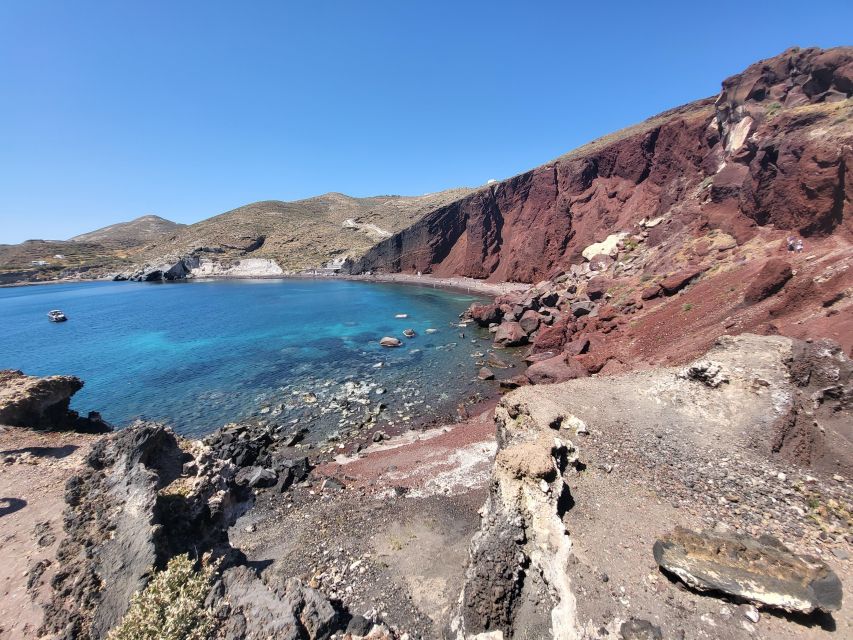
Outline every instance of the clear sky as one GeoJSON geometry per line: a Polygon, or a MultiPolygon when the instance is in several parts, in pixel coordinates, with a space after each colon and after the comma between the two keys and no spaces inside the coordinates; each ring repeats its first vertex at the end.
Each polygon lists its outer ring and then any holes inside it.
{"type": "Polygon", "coordinates": [[[181,222],[193,222],[259,199],[297,199],[334,190],[354,195],[417,194],[507,177],[547,161],[591,139],[686,102],[718,92],[721,79],[791,46],[853,44],[852,0],[669,2],[431,1],[200,1],[178,0],[67,1],[9,0],[0,2],[0,242],[17,242],[29,238],[62,238],[151,212],[181,222]]]}

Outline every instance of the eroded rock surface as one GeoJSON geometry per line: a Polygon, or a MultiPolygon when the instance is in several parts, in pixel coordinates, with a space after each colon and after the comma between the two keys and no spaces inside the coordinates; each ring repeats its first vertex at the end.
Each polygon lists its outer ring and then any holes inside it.
{"type": "MultiPolygon", "coordinates": [[[[807,394],[798,386],[814,378],[814,388],[826,389],[825,379],[841,382],[827,397],[837,416],[850,418],[844,402],[849,360],[830,344],[804,343],[777,336],[723,336],[705,356],[689,365],[610,377],[588,377],[559,384],[523,387],[505,396],[496,409],[498,451],[479,533],[472,539],[470,563],[454,630],[458,638],[522,637],[534,628],[536,637],[573,638],[619,638],[624,628],[636,637],[679,637],[684,630],[677,598],[670,609],[657,599],[654,574],[608,594],[610,577],[586,565],[593,560],[625,567],[648,564],[654,539],[638,547],[630,542],[633,530],[653,532],[659,540],[680,520],[692,525],[697,506],[716,522],[725,513],[747,530],[736,535],[721,530],[707,536],[706,554],[729,539],[737,553],[723,553],[716,559],[724,568],[688,562],[688,570],[706,589],[727,591],[744,599],[798,611],[837,610],[842,587],[825,560],[810,560],[755,534],[764,518],[773,517],[784,532],[802,532],[801,506],[830,490],[833,497],[821,497],[838,514],[823,511],[835,524],[818,525],[836,533],[835,543],[845,547],[843,496],[848,494],[841,475],[824,475],[825,482],[807,475],[814,488],[768,494],[765,476],[783,484],[788,475],[774,470],[773,429],[807,394]],[[780,515],[745,518],[744,513],[781,503],[780,515]],[[572,486],[580,485],[587,500],[591,491],[597,504],[581,504],[572,486]],[[696,481],[718,466],[722,473],[700,486],[696,481]],[[590,519],[611,523],[594,531],[590,519]],[[603,539],[614,531],[619,526],[619,537],[603,539]],[[645,618],[656,622],[648,628],[641,624],[645,618]],[[739,463],[729,465],[734,451],[739,463]]],[[[743,638],[753,632],[728,613],[729,618],[702,614],[718,626],[716,638],[743,638]]],[[[685,556],[683,543],[670,539],[655,550],[663,566],[677,568],[685,556]]],[[[851,435],[846,424],[822,422],[828,436],[843,442],[851,435]]],[[[853,463],[853,452],[841,447],[833,451],[840,465],[853,463]]],[[[721,607],[701,602],[690,606],[712,611],[721,607]]],[[[683,637],[703,637],[691,631],[683,637]]]]}
{"type": "Polygon", "coordinates": [[[78,413],[69,409],[71,397],[83,387],[83,382],[75,376],[57,376],[41,377],[28,376],[17,370],[1,370],[0,375],[0,425],[18,426],[40,429],[75,429],[83,431],[101,432],[109,430],[109,426],[101,420],[97,413],[92,413],[86,418],[81,418],[78,413]]]}
{"type": "Polygon", "coordinates": [[[766,536],[756,540],[748,536],[710,531],[696,532],[679,527],[654,544],[654,557],[658,564],[693,588],[704,591],[717,591],[754,603],[793,612],[810,613],[815,610],[835,611],[840,609],[842,600],[842,585],[837,575],[820,560],[795,555],[775,538],[766,536]]]}

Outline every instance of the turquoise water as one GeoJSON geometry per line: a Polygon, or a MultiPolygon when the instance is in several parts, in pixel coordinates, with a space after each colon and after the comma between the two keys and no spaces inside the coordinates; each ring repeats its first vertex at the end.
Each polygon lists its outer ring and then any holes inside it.
{"type": "Polygon", "coordinates": [[[343,281],[282,280],[244,280],[160,284],[122,282],[65,284],[0,289],[0,368],[16,368],[33,375],[72,374],[85,380],[84,389],[75,396],[71,407],[80,411],[99,410],[106,420],[120,427],[139,417],[164,421],[185,435],[202,435],[226,423],[254,416],[273,415],[278,422],[294,424],[311,412],[312,420],[323,414],[327,419],[312,422],[312,429],[328,432],[346,422],[328,407],[350,406],[343,384],[356,382],[365,393],[382,394],[385,421],[425,418],[429,415],[452,414],[461,398],[489,391],[491,383],[476,381],[477,361],[486,350],[488,334],[470,327],[460,330],[457,317],[476,297],[423,287],[343,281]],[[386,335],[401,337],[405,345],[398,349],[381,348],[377,340],[386,335]],[[46,312],[55,308],[63,309],[70,321],[58,325],[47,321],[46,312]],[[419,334],[412,340],[402,337],[402,330],[411,327],[419,334]],[[397,313],[409,314],[406,320],[394,318],[397,313]]]}

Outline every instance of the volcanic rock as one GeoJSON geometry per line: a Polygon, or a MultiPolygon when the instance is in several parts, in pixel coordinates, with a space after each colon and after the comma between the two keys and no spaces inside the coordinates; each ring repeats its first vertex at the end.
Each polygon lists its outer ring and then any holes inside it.
{"type": "Polygon", "coordinates": [[[275,485],[277,481],[277,475],[274,471],[258,466],[249,466],[241,469],[236,475],[235,480],[236,484],[253,488],[260,488],[269,487],[275,485]]]}
{"type": "Polygon", "coordinates": [[[499,323],[503,315],[500,307],[495,304],[486,305],[474,304],[469,309],[468,314],[479,326],[486,327],[493,323],[499,323]]]}
{"type": "Polygon", "coordinates": [[[793,275],[791,265],[787,262],[778,258],[771,258],[764,265],[749,285],[744,294],[744,300],[749,303],[756,303],[778,292],[793,275]]]}
{"type": "Polygon", "coordinates": [[[592,300],[597,300],[603,297],[607,291],[609,282],[608,279],[602,276],[595,276],[588,281],[587,288],[587,296],[592,300]]]}
{"type": "Polygon", "coordinates": [[[495,347],[503,348],[523,345],[528,341],[528,337],[526,333],[518,322],[510,322],[504,321],[498,328],[495,334],[494,341],[495,347]]]}
{"type": "Polygon", "coordinates": [[[529,335],[534,332],[539,328],[541,315],[533,310],[527,310],[522,315],[519,321],[519,324],[524,332],[529,335]]]}
{"type": "Polygon", "coordinates": [[[673,274],[667,277],[660,282],[660,286],[666,295],[672,295],[676,293],[701,274],[702,269],[686,269],[673,274]]]}
{"type": "Polygon", "coordinates": [[[708,531],[696,532],[679,527],[654,544],[654,558],[661,568],[676,576],[690,586],[701,591],[718,591],[758,605],[764,605],[792,612],[810,613],[815,610],[834,611],[841,608],[842,587],[837,575],[822,562],[812,558],[794,555],[776,539],[766,536],[756,539],[739,534],[708,531]]]}
{"type": "Polygon", "coordinates": [[[28,376],[17,370],[1,370],[0,375],[0,425],[27,427],[39,429],[72,429],[91,432],[105,432],[110,430],[110,426],[103,422],[97,413],[91,413],[88,418],[81,418],[78,413],[69,409],[71,397],[83,387],[83,382],[75,376],[52,376],[43,378],[28,376]]]}
{"type": "Polygon", "coordinates": [[[587,376],[587,371],[586,367],[570,358],[568,360],[563,353],[557,356],[531,364],[526,371],[525,374],[532,384],[540,384],[562,382],[573,379],[587,376]]]}
{"type": "Polygon", "coordinates": [[[579,301],[571,303],[570,308],[572,313],[575,317],[579,317],[584,316],[590,314],[594,310],[595,306],[594,302],[588,301],[579,301]]]}
{"type": "Polygon", "coordinates": [[[485,381],[488,380],[492,380],[495,378],[495,374],[490,369],[486,367],[482,367],[478,373],[478,378],[485,381]]]}

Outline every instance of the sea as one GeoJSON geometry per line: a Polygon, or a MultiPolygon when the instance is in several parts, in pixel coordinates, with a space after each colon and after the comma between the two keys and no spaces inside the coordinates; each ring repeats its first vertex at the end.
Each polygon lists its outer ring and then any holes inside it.
{"type": "Polygon", "coordinates": [[[456,417],[460,403],[472,402],[496,393],[496,382],[476,379],[491,344],[487,330],[460,325],[459,316],[477,297],[453,291],[420,286],[336,280],[226,280],[165,283],[97,282],[0,288],[0,369],[19,369],[30,375],[72,374],[86,383],[73,399],[70,407],[84,414],[94,409],[118,429],[139,418],[164,422],[186,437],[200,437],[227,423],[255,419],[294,428],[303,424],[317,440],[347,428],[347,421],[370,415],[380,426],[399,427],[456,417]],[[46,313],[59,308],[69,317],[65,323],[49,323],[46,313]],[[390,349],[378,345],[382,336],[398,337],[404,345],[390,349]],[[413,328],[416,337],[404,337],[403,330],[413,328]]]}

